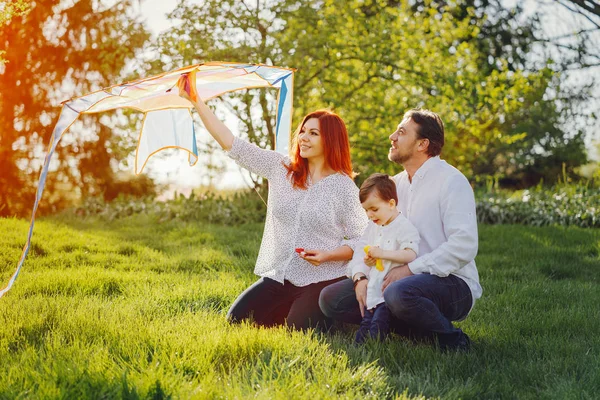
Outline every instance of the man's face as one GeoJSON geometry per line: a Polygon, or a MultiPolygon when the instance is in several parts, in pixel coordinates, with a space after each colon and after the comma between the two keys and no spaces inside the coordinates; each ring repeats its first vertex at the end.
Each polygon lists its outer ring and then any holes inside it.
{"type": "Polygon", "coordinates": [[[388,159],[393,162],[400,164],[403,164],[410,160],[414,155],[419,144],[419,141],[417,133],[418,126],[411,118],[405,119],[400,123],[395,131],[389,137],[391,144],[388,155],[388,159]]]}

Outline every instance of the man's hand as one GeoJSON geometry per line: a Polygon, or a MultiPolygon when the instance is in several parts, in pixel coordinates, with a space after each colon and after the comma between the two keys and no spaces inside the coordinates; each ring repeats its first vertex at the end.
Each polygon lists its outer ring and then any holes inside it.
{"type": "Polygon", "coordinates": [[[356,283],[355,289],[355,293],[357,301],[358,301],[361,315],[361,317],[364,317],[364,311],[366,306],[367,294],[367,290],[368,280],[364,279],[356,283]]]}
{"type": "Polygon", "coordinates": [[[382,292],[386,289],[388,285],[398,280],[414,275],[410,270],[407,264],[391,269],[387,274],[384,279],[382,287],[382,292]]]}
{"type": "Polygon", "coordinates": [[[314,266],[318,266],[323,263],[329,260],[329,253],[325,251],[319,250],[311,250],[307,249],[300,253],[299,252],[299,256],[314,266]]]}

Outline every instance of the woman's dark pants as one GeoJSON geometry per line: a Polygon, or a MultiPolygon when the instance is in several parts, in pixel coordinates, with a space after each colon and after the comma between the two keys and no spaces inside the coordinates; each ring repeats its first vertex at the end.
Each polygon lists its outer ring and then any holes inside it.
{"type": "Polygon", "coordinates": [[[269,278],[261,278],[242,293],[234,302],[227,315],[230,322],[240,322],[247,319],[251,319],[260,326],[272,326],[284,324],[296,329],[303,330],[310,328],[325,330],[329,327],[331,320],[322,313],[318,302],[320,293],[323,288],[346,278],[342,278],[316,283],[301,287],[296,286],[285,280],[283,284],[269,278]]]}

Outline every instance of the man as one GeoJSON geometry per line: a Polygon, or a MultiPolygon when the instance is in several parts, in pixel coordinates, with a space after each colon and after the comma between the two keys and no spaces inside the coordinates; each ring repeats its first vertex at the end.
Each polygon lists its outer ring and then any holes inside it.
{"type": "MultiPolygon", "coordinates": [[[[398,194],[398,207],[401,213],[411,221],[420,233],[419,257],[412,262],[392,268],[385,277],[383,286],[385,302],[393,317],[392,326],[396,333],[413,339],[436,342],[442,349],[468,349],[471,342],[465,333],[451,324],[466,318],[482,291],[474,259],[478,248],[477,223],[473,190],[464,175],[439,157],[444,143],[444,126],[440,117],[431,111],[415,109],[407,112],[395,132],[390,135],[391,145],[388,156],[390,161],[403,165],[404,171],[394,177],[398,194]]],[[[362,265],[362,272],[357,272],[351,278],[338,282],[323,289],[319,301],[320,307],[326,316],[346,322],[359,324],[366,300],[367,275],[363,251],[356,251],[349,270],[358,264],[362,265]]],[[[369,243],[359,243],[356,248],[360,249],[369,243]]]]}

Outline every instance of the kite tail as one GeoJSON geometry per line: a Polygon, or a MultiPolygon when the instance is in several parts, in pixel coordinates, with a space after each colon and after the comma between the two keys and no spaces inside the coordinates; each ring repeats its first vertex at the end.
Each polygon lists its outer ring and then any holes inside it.
{"type": "Polygon", "coordinates": [[[55,141],[53,136],[52,140],[52,144],[51,148],[47,154],[41,171],[31,218],[27,241],[24,247],[16,270],[10,279],[7,286],[3,289],[0,290],[0,298],[7,292],[10,290],[20,271],[30,249],[32,234],[35,222],[35,215],[43,192],[51,158],[55,150],[58,141],[55,141]]]}
{"type": "Polygon", "coordinates": [[[51,159],[54,153],[58,143],[63,133],[73,122],[78,117],[79,113],[71,108],[67,103],[62,109],[59,121],[52,135],[51,140],[40,175],[34,204],[26,243],[24,247],[15,272],[11,277],[6,287],[0,290],[0,298],[11,289],[15,281],[19,274],[30,249],[33,230],[35,222],[35,217],[44,189],[51,159]]]}

